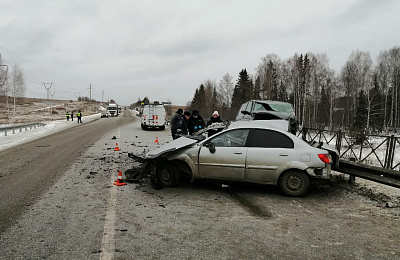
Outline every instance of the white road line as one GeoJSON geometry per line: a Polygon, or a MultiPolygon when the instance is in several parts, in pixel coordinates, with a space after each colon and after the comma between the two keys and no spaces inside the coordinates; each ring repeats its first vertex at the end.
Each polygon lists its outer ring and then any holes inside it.
{"type": "MultiPolygon", "coordinates": [[[[119,156],[119,152],[113,151],[115,160],[112,168],[113,173],[111,175],[111,181],[110,196],[108,200],[108,204],[105,223],[103,231],[103,236],[101,249],[100,260],[112,260],[115,250],[115,232],[116,214],[117,192],[117,188],[119,187],[112,184],[117,180],[118,172],[118,166],[115,162],[119,160],[116,160],[119,156]]],[[[117,137],[120,138],[120,129],[118,129],[117,137]]]]}

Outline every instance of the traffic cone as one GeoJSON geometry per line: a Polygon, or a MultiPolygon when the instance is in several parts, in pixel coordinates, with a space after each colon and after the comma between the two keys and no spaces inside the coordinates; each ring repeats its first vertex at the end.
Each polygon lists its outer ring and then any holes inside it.
{"type": "Polygon", "coordinates": [[[123,177],[122,178],[122,173],[123,172],[119,171],[117,179],[117,181],[113,183],[114,185],[119,186],[127,185],[127,183],[125,183],[123,177]]]}
{"type": "Polygon", "coordinates": [[[156,137],[155,143],[158,144],[159,144],[158,137],[156,137]]]}
{"type": "Polygon", "coordinates": [[[118,147],[118,143],[116,143],[116,147],[115,147],[114,151],[120,151],[120,148],[118,147]]]}

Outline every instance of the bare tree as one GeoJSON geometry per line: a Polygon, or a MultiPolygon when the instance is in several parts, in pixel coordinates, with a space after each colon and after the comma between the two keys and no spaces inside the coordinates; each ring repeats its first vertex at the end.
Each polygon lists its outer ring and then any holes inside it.
{"type": "Polygon", "coordinates": [[[222,79],[219,83],[218,89],[218,93],[219,93],[221,97],[221,101],[225,106],[230,107],[231,105],[232,96],[234,87],[233,77],[228,73],[226,73],[222,78],[222,79]]]}
{"type": "Polygon", "coordinates": [[[15,64],[12,69],[10,77],[9,85],[9,89],[10,93],[14,100],[14,115],[15,117],[16,107],[16,97],[23,97],[26,91],[26,86],[23,72],[21,68],[16,64],[15,64]]]}
{"type": "Polygon", "coordinates": [[[256,70],[256,77],[254,78],[260,77],[261,93],[261,99],[269,99],[276,100],[277,93],[278,87],[282,73],[281,72],[282,61],[277,54],[271,53],[262,58],[256,70]]]}
{"type": "Polygon", "coordinates": [[[7,65],[3,64],[3,62],[0,54],[0,96],[6,96],[7,92],[6,81],[7,79],[8,69],[7,65]]]}

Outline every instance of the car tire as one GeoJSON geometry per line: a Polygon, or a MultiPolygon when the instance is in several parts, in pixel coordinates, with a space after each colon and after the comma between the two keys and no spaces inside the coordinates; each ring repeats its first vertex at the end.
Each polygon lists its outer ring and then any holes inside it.
{"type": "Polygon", "coordinates": [[[157,176],[158,179],[163,186],[168,187],[174,187],[178,186],[179,180],[179,171],[170,163],[163,163],[159,165],[158,165],[156,170],[157,176]]]}
{"type": "Polygon", "coordinates": [[[165,126],[161,126],[160,128],[161,130],[165,130],[165,126]]]}
{"type": "Polygon", "coordinates": [[[310,182],[309,178],[304,172],[297,170],[290,170],[284,173],[283,173],[279,179],[278,184],[283,193],[288,196],[304,196],[307,192],[308,191],[310,186],[310,182]]]}

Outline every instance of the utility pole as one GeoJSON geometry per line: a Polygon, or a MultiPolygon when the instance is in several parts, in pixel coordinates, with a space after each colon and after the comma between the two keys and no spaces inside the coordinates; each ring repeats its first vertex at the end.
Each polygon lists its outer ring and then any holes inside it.
{"type": "MultiPolygon", "coordinates": [[[[55,90],[51,90],[53,91],[49,91],[49,92],[52,97],[52,101],[54,98],[55,90]]],[[[52,115],[52,105],[54,104],[51,104],[50,107],[50,115],[52,115]]]]}
{"type": "Polygon", "coordinates": [[[90,82],[90,85],[88,89],[89,91],[89,103],[92,99],[91,96],[92,90],[92,86],[90,82]]]}
{"type": "Polygon", "coordinates": [[[47,91],[47,99],[49,99],[49,91],[51,88],[53,83],[44,83],[43,81],[43,84],[45,88],[47,91]]]}
{"type": "Polygon", "coordinates": [[[104,94],[104,90],[102,90],[102,102],[103,104],[104,94]]]}
{"type": "Polygon", "coordinates": [[[75,95],[77,99],[77,101],[81,101],[79,100],[80,98],[80,93],[75,93],[75,95]]]}

